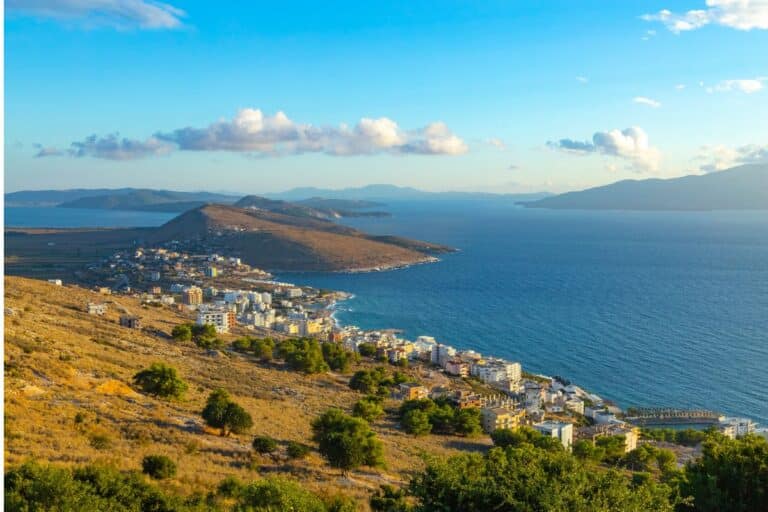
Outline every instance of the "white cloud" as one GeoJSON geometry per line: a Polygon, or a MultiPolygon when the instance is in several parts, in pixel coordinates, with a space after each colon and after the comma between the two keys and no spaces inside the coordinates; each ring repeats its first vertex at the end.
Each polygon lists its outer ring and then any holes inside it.
{"type": "Polygon", "coordinates": [[[631,127],[623,130],[616,129],[606,132],[596,132],[593,136],[591,141],[577,141],[570,139],[562,139],[556,142],[548,142],[549,147],[575,154],[587,155],[593,153],[597,153],[628,160],[630,168],[638,172],[657,172],[661,154],[657,148],[650,146],[648,137],[645,131],[639,127],[631,127]]]}
{"type": "Polygon", "coordinates": [[[712,87],[709,87],[705,90],[709,93],[739,91],[747,94],[751,94],[762,90],[764,86],[763,84],[766,80],[765,76],[752,79],[746,79],[724,80],[712,87]]]}
{"type": "Polygon", "coordinates": [[[768,145],[747,144],[736,148],[731,148],[724,145],[710,146],[706,146],[702,147],[700,152],[693,160],[701,163],[699,164],[698,171],[706,173],[727,169],[738,165],[762,163],[768,163],[768,145]]]}
{"type": "Polygon", "coordinates": [[[658,108],[661,106],[661,102],[646,97],[639,96],[632,99],[634,103],[640,104],[648,106],[652,108],[658,108]]]}
{"type": "Polygon", "coordinates": [[[695,30],[710,24],[715,24],[739,30],[768,29],[768,3],[764,0],[706,0],[705,8],[692,10],[678,14],[665,9],[655,14],[646,14],[641,17],[647,21],[657,21],[662,23],[671,31],[678,34],[681,32],[695,30]]]}
{"type": "Polygon", "coordinates": [[[6,0],[6,9],[11,12],[41,18],[47,18],[63,21],[71,21],[81,23],[87,26],[107,26],[122,29],[138,28],[143,29],[170,29],[182,26],[181,18],[185,16],[185,12],[168,4],[151,0],[6,0]]]}
{"type": "Polygon", "coordinates": [[[684,84],[677,84],[675,87],[676,90],[684,90],[686,87],[686,85],[684,84]]]}
{"type": "MultiPolygon", "coordinates": [[[[130,160],[159,155],[168,154],[174,149],[172,145],[155,137],[151,137],[144,141],[124,138],[120,138],[118,134],[111,134],[101,138],[93,134],[82,141],[73,142],[68,152],[71,156],[80,157],[86,156],[114,160],[130,160]]],[[[58,152],[54,154],[63,154],[63,152],[58,152]]]]}
{"type": "Polygon", "coordinates": [[[583,76],[577,76],[575,79],[579,82],[583,84],[585,84],[589,82],[589,80],[587,77],[583,76]]]}
{"type": "Polygon", "coordinates": [[[407,131],[402,129],[391,119],[383,117],[377,119],[363,118],[352,128],[344,124],[337,127],[321,127],[293,122],[283,111],[271,116],[263,114],[261,110],[247,108],[239,111],[233,119],[217,121],[204,128],[185,127],[166,133],[157,133],[145,141],[121,139],[115,134],[100,138],[94,135],[82,141],[73,143],[69,154],[76,156],[87,156],[120,160],[147,157],[168,153],[176,149],[184,151],[225,151],[249,153],[259,156],[281,156],[315,152],[338,156],[385,153],[400,154],[455,155],[466,153],[468,148],[464,141],[452,133],[443,122],[433,122],[423,128],[407,131]]]}

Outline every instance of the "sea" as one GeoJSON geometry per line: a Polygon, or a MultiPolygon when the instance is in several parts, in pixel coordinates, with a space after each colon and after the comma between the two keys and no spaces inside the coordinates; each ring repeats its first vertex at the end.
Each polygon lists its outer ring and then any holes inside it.
{"type": "MultiPolygon", "coordinates": [[[[561,376],[624,407],[641,406],[714,409],[728,415],[745,416],[768,426],[768,211],[663,212],[576,211],[527,209],[508,201],[397,202],[387,205],[393,217],[344,219],[346,224],[377,234],[396,234],[450,245],[459,251],[440,256],[440,261],[393,271],[364,273],[289,273],[276,276],[280,280],[350,292],[354,297],[337,305],[335,316],[342,323],[369,329],[398,328],[409,338],[428,334],[447,344],[521,362],[526,371],[561,376]]],[[[6,208],[6,226],[15,221],[43,226],[110,225],[158,225],[173,214],[101,211],[96,217],[72,210],[55,209],[55,225],[47,213],[11,212],[6,208]]]]}

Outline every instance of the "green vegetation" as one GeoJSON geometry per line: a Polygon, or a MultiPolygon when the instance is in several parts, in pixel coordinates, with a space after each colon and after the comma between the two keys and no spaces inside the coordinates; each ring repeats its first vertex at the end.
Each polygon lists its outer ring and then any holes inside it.
{"type": "Polygon", "coordinates": [[[143,458],[142,463],[142,472],[154,479],[160,480],[174,477],[176,475],[177,469],[176,465],[169,457],[161,455],[148,455],[143,458]]]}
{"type": "Polygon", "coordinates": [[[216,328],[212,324],[199,325],[191,323],[186,323],[175,326],[172,331],[173,338],[178,341],[187,341],[192,340],[198,347],[209,349],[217,349],[223,347],[223,342],[217,336],[216,328]]]}
{"type": "Polygon", "coordinates": [[[382,404],[383,400],[381,397],[373,395],[369,395],[362,398],[355,403],[353,407],[353,416],[362,418],[367,421],[370,422],[374,421],[384,416],[384,410],[382,404]]]}
{"type": "Polygon", "coordinates": [[[402,383],[411,381],[410,377],[406,374],[399,371],[396,371],[390,376],[386,367],[380,366],[369,370],[361,370],[355,373],[350,380],[349,387],[354,390],[364,393],[384,396],[388,394],[390,389],[402,383]]]}
{"type": "Polygon", "coordinates": [[[369,501],[372,512],[407,512],[414,509],[408,504],[405,491],[389,485],[382,485],[377,491],[373,493],[369,501]]]}
{"type": "Polygon", "coordinates": [[[321,347],[317,340],[308,338],[302,338],[282,341],[277,347],[279,356],[293,369],[308,374],[327,372],[329,370],[329,366],[324,359],[321,347]]]}
{"type": "Polygon", "coordinates": [[[172,337],[177,341],[192,341],[192,333],[191,324],[181,324],[174,327],[172,331],[172,337]]]}
{"type": "Polygon", "coordinates": [[[704,443],[702,457],[697,461],[686,465],[684,478],[680,486],[682,496],[690,495],[694,497],[694,511],[699,512],[712,512],[728,510],[743,512],[756,512],[768,510],[768,443],[765,439],[750,434],[740,439],[732,440],[718,434],[710,434],[704,443]]]}
{"type": "Polygon", "coordinates": [[[201,414],[207,425],[211,427],[221,429],[221,435],[225,436],[231,433],[240,434],[245,432],[251,428],[253,424],[251,416],[240,406],[230,399],[230,395],[224,389],[219,389],[214,391],[210,394],[205,407],[201,414]]]}
{"type": "Polygon", "coordinates": [[[357,361],[357,354],[344,349],[341,344],[328,342],[322,344],[322,352],[324,360],[332,370],[344,373],[348,372],[352,363],[357,361]]]}
{"type": "Polygon", "coordinates": [[[257,358],[264,362],[268,362],[274,357],[275,343],[272,338],[264,338],[244,337],[233,342],[233,348],[241,352],[251,353],[257,358]]]}
{"type": "Polygon", "coordinates": [[[272,454],[278,450],[278,444],[276,440],[268,436],[258,436],[253,439],[252,444],[253,450],[262,455],[267,455],[272,454]]]}
{"type": "Polygon", "coordinates": [[[365,357],[372,357],[376,356],[377,352],[377,347],[374,343],[362,343],[358,345],[357,349],[360,356],[365,357]]]}
{"type": "Polygon", "coordinates": [[[437,510],[454,511],[464,510],[531,511],[566,511],[577,512],[640,511],[672,512],[671,490],[668,486],[650,481],[634,486],[629,479],[615,471],[593,471],[563,450],[542,450],[525,443],[519,447],[493,448],[486,455],[468,454],[429,461],[426,469],[412,480],[408,490],[418,501],[417,511],[437,510]]]}
{"type": "Polygon", "coordinates": [[[187,384],[179,377],[175,368],[160,362],[150,364],[150,367],[135,374],[133,379],[136,386],[146,393],[163,398],[172,399],[181,399],[188,388],[187,384]]]}
{"type": "Polygon", "coordinates": [[[300,485],[287,479],[277,478],[269,478],[257,481],[243,487],[238,494],[238,503],[232,510],[239,512],[277,512],[284,511],[327,512],[326,506],[319,497],[306,490],[300,485]]]}
{"type": "Polygon", "coordinates": [[[406,432],[416,435],[423,435],[429,432],[448,435],[474,436],[482,433],[480,409],[474,408],[459,409],[446,400],[432,400],[427,398],[417,400],[406,400],[401,406],[399,411],[402,425],[406,432]],[[429,424],[430,429],[427,429],[424,420],[425,415],[429,424]],[[420,411],[420,415],[411,411],[420,411]]]}
{"type": "Polygon", "coordinates": [[[333,408],[328,410],[312,422],[313,438],[318,443],[320,452],[328,461],[331,466],[347,471],[364,465],[374,467],[383,465],[383,446],[365,420],[346,415],[341,410],[333,408]]]}
{"type": "Polygon", "coordinates": [[[633,471],[644,472],[658,471],[664,474],[669,474],[676,469],[676,458],[674,452],[647,444],[643,444],[623,456],[620,461],[621,465],[633,471]]]}
{"type": "Polygon", "coordinates": [[[526,446],[530,446],[548,451],[559,451],[563,450],[563,444],[557,439],[552,437],[544,436],[535,429],[528,427],[520,427],[514,430],[506,429],[497,429],[491,434],[491,438],[495,446],[502,448],[512,447],[513,448],[521,448],[526,446]]]}
{"type": "Polygon", "coordinates": [[[708,431],[690,429],[678,430],[668,428],[664,429],[646,428],[641,428],[641,436],[646,439],[657,441],[671,443],[686,446],[695,446],[701,443],[708,437],[708,431]]]}
{"type": "Polygon", "coordinates": [[[288,441],[286,448],[286,452],[289,458],[294,459],[303,459],[308,455],[311,450],[311,448],[305,444],[294,441],[288,441]]]}

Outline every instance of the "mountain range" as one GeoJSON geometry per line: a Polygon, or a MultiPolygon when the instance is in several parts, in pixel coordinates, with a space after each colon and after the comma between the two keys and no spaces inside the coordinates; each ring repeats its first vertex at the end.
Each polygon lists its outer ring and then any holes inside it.
{"type": "Polygon", "coordinates": [[[669,179],[624,180],[612,184],[521,203],[530,208],[573,209],[638,210],[753,210],[768,209],[768,164],[751,164],[702,175],[692,175],[669,179]]]}

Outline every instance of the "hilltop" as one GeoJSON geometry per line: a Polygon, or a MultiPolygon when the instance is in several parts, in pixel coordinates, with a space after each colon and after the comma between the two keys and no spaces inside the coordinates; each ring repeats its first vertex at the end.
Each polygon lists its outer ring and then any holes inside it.
{"type": "Polygon", "coordinates": [[[165,190],[122,188],[120,189],[80,189],[58,190],[21,191],[5,194],[6,206],[54,206],[68,208],[110,209],[178,212],[212,202],[230,204],[237,200],[237,196],[205,192],[184,192],[165,190]]]}
{"type": "Polygon", "coordinates": [[[608,185],[575,192],[571,192],[534,201],[521,203],[532,208],[574,209],[653,210],[751,210],[768,209],[768,165],[746,165],[702,175],[693,175],[670,179],[625,180],[608,185]]]}
{"type": "MultiPolygon", "coordinates": [[[[330,406],[348,411],[361,395],[348,388],[349,375],[325,374],[309,376],[285,369],[280,363],[263,364],[246,355],[225,351],[213,355],[189,342],[174,342],[169,335],[174,326],[190,319],[182,313],[164,308],[142,307],[137,298],[105,296],[74,286],[58,287],[41,281],[10,277],[5,279],[5,464],[10,467],[31,458],[63,464],[112,463],[123,469],[137,469],[144,454],[165,454],[177,461],[180,472],[169,488],[182,494],[211,489],[228,475],[251,480],[261,475],[288,474],[312,490],[341,490],[364,498],[382,483],[402,483],[412,471],[422,467],[421,452],[443,455],[458,453],[456,438],[436,436],[414,437],[401,432],[392,418],[375,421],[372,427],[385,446],[386,468],[354,471],[347,477],[330,468],[315,451],[301,461],[274,461],[269,457],[254,456],[250,444],[253,435],[269,435],[281,441],[311,442],[310,421],[330,406]],[[255,425],[249,435],[222,437],[206,429],[200,415],[208,393],[219,386],[228,390],[236,401],[252,414],[255,425]],[[175,367],[190,387],[183,401],[166,402],[140,393],[131,386],[132,375],[159,360],[175,367]],[[141,316],[143,328],[139,330],[120,327],[116,321],[122,310],[141,316]],[[85,307],[88,301],[107,302],[108,310],[104,317],[86,314],[85,307]],[[108,443],[109,449],[96,447],[96,436],[108,443]]],[[[463,448],[483,449],[490,441],[486,438],[460,442],[463,448]]],[[[386,400],[387,408],[396,408],[397,402],[386,400]]],[[[229,341],[243,332],[225,336],[229,341]]]]}

